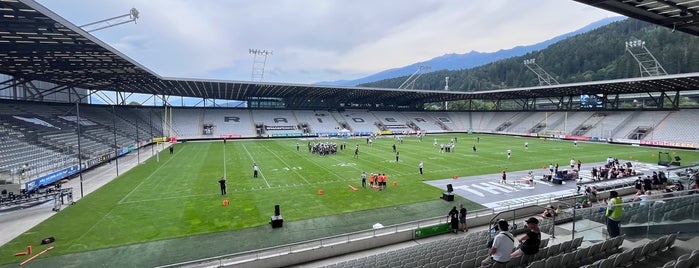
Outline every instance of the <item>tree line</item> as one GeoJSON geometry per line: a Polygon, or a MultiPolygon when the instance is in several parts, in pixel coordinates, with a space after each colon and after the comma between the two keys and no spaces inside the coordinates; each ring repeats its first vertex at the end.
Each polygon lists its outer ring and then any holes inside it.
{"type": "MultiPolygon", "coordinates": [[[[424,74],[415,82],[414,89],[429,90],[444,90],[445,77],[449,77],[449,91],[477,91],[539,86],[538,77],[522,63],[527,59],[535,59],[536,63],[562,84],[569,83],[641,77],[638,63],[625,49],[625,42],[636,40],[645,41],[645,45],[669,74],[697,72],[699,68],[699,38],[688,34],[634,19],[628,19],[615,22],[591,31],[562,40],[542,50],[532,52],[522,56],[509,58],[474,68],[458,70],[441,70],[424,74]]],[[[404,76],[358,85],[363,87],[398,88],[408,77],[404,76]]]]}

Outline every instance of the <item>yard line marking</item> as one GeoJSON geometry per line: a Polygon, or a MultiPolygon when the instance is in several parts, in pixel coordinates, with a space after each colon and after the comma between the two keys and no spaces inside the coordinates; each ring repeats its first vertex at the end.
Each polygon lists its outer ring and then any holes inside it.
{"type": "MultiPolygon", "coordinates": [[[[143,180],[135,187],[125,196],[118,202],[116,203],[118,204],[122,204],[124,200],[125,200],[135,191],[142,185],[152,177],[162,168],[173,159],[175,158],[173,157],[171,157],[161,165],[147,177],[143,180]]],[[[177,150],[180,152],[183,150],[177,150]]],[[[187,147],[182,147],[185,148],[187,147]]]]}
{"type": "MultiPolygon", "coordinates": [[[[290,167],[290,165],[285,162],[281,157],[273,151],[268,148],[267,146],[263,146],[265,149],[271,153],[285,165],[288,167],[290,167]]],[[[304,176],[297,172],[296,169],[290,169],[295,173],[303,180],[308,184],[310,184],[311,183],[307,181],[304,176]]],[[[247,152],[247,149],[246,150],[247,152]]]]}
{"type": "MultiPolygon", "coordinates": [[[[260,169],[258,172],[262,177],[266,184],[268,188],[272,188],[271,187],[267,181],[265,176],[264,175],[260,169]]],[[[242,145],[245,150],[251,159],[252,159],[255,164],[256,162],[249,151],[248,150],[244,143],[243,145],[242,145]]]]}

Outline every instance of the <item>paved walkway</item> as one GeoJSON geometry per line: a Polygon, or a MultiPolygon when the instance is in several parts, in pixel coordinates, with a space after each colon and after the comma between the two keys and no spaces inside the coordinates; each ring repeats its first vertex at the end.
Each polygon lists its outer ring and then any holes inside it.
{"type": "MultiPolygon", "coordinates": [[[[79,177],[74,178],[63,184],[61,188],[73,188],[73,193],[74,201],[79,201],[81,197],[89,194],[111,181],[117,177],[117,161],[118,163],[118,172],[121,174],[135,167],[140,163],[153,156],[155,151],[155,146],[149,146],[140,149],[140,153],[135,151],[121,157],[116,161],[112,161],[111,164],[105,164],[92,169],[83,173],[83,193],[81,194],[80,180],[79,177]]],[[[0,226],[4,227],[0,233],[0,246],[4,245],[10,241],[34,227],[55,214],[57,213],[53,211],[53,200],[43,204],[25,209],[0,214],[0,226]]]]}

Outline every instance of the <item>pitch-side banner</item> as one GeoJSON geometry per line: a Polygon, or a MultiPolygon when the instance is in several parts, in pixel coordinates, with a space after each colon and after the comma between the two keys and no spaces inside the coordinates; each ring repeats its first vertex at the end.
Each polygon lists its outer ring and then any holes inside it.
{"type": "Polygon", "coordinates": [[[662,146],[674,147],[689,148],[695,149],[698,146],[694,143],[690,142],[683,142],[665,141],[645,140],[641,140],[640,143],[641,144],[645,145],[662,146]]]}

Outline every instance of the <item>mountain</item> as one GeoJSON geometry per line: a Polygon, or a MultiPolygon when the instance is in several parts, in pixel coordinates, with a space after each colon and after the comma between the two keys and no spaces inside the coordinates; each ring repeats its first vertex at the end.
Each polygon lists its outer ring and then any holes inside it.
{"type": "MultiPolygon", "coordinates": [[[[523,60],[532,59],[560,83],[572,83],[641,77],[640,65],[633,56],[624,49],[629,41],[642,40],[645,48],[633,49],[637,55],[648,55],[649,51],[668,74],[699,72],[699,37],[670,29],[665,27],[629,18],[608,24],[591,31],[564,39],[543,49],[530,52],[523,55],[504,59],[473,68],[456,70],[441,70],[424,74],[417,80],[412,88],[426,90],[444,90],[444,78],[449,76],[449,91],[479,91],[538,86],[539,82],[536,74],[523,65],[523,60]]],[[[407,75],[358,85],[364,87],[389,88],[397,88],[406,80],[407,75]]],[[[646,65],[650,61],[643,60],[646,65]]]]}
{"type": "Polygon", "coordinates": [[[533,45],[525,46],[519,46],[509,49],[502,49],[496,52],[485,53],[476,51],[472,51],[465,54],[447,54],[422,62],[415,63],[407,66],[387,70],[365,77],[353,80],[324,81],[316,83],[317,85],[338,86],[354,86],[361,84],[398,77],[412,75],[418,68],[418,66],[430,66],[432,71],[466,69],[484,65],[493,62],[504,59],[523,55],[530,52],[543,49],[551,45],[567,38],[593,30],[611,23],[625,19],[625,17],[619,16],[600,20],[575,31],[555,37],[551,39],[533,45]]]}

